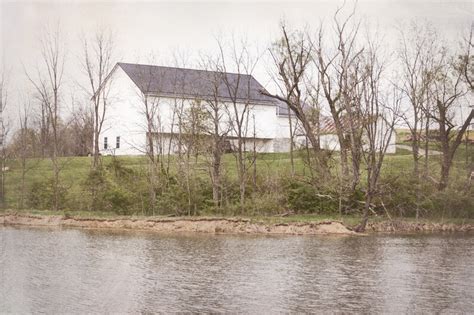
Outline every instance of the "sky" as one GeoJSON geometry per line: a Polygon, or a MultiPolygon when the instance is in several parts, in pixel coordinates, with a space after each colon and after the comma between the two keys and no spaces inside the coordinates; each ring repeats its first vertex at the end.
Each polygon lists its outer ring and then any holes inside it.
{"type": "MultiPolygon", "coordinates": [[[[232,1],[228,0],[214,1],[96,1],[92,0],[58,1],[14,1],[0,0],[0,33],[2,69],[8,74],[10,101],[8,112],[13,116],[17,114],[18,102],[32,89],[25,75],[25,70],[32,70],[39,61],[39,37],[45,26],[59,24],[67,47],[66,81],[68,86],[67,93],[81,95],[75,83],[85,79],[80,69],[80,33],[88,34],[101,27],[107,27],[115,33],[117,61],[149,63],[150,55],[154,56],[154,64],[171,65],[173,52],[179,51],[188,56],[192,66],[197,67],[193,61],[202,53],[216,52],[216,38],[233,34],[246,37],[260,52],[264,52],[271,42],[278,37],[278,25],[283,20],[294,28],[306,26],[315,30],[321,21],[330,20],[340,1],[232,1]]],[[[380,29],[390,47],[396,42],[397,28],[414,20],[432,22],[446,39],[459,38],[468,31],[470,25],[474,20],[474,1],[377,0],[360,0],[357,4],[357,13],[380,29]]],[[[271,84],[267,68],[264,64],[255,71],[255,78],[265,86],[271,84]]],[[[350,6],[354,2],[346,1],[350,6]]]]}

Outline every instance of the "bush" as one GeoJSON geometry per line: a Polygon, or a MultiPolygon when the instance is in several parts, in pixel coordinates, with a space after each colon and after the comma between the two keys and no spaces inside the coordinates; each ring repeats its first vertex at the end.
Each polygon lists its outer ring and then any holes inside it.
{"type": "Polygon", "coordinates": [[[122,188],[117,186],[118,187],[110,187],[104,191],[103,195],[103,199],[105,204],[104,210],[108,211],[112,211],[118,214],[123,215],[131,214],[131,207],[133,204],[133,195],[128,191],[122,188]]]}
{"type": "Polygon", "coordinates": [[[190,179],[190,193],[188,193],[187,186],[182,185],[185,183],[179,183],[174,177],[168,178],[168,185],[162,188],[160,192],[157,196],[156,206],[157,210],[160,214],[193,215],[198,215],[207,211],[212,204],[212,189],[209,183],[199,177],[190,179]]]}
{"type": "Polygon", "coordinates": [[[285,189],[287,196],[287,205],[288,209],[292,210],[296,213],[311,213],[320,214],[337,213],[339,208],[338,199],[331,191],[322,191],[318,190],[312,185],[293,179],[288,179],[285,189]]]}
{"type": "Polygon", "coordinates": [[[465,184],[462,179],[452,177],[450,185],[444,191],[439,191],[434,180],[422,180],[418,181],[412,176],[388,175],[383,178],[383,183],[385,194],[381,197],[387,209],[396,210],[396,214],[400,216],[410,217],[414,217],[418,208],[420,217],[431,217],[474,218],[474,200],[470,192],[465,190],[465,184]],[[416,195],[419,190],[419,196],[416,195]]]}
{"type": "Polygon", "coordinates": [[[126,167],[120,159],[114,156],[113,156],[111,160],[106,166],[105,168],[108,173],[112,175],[118,180],[125,181],[127,181],[131,179],[136,175],[133,169],[129,168],[126,167]]]}
{"type": "Polygon", "coordinates": [[[270,215],[284,212],[286,210],[284,205],[285,205],[284,195],[278,193],[272,192],[266,192],[262,193],[257,193],[253,194],[247,199],[245,209],[247,215],[270,215]]]}
{"type": "MultiPolygon", "coordinates": [[[[28,193],[27,204],[28,207],[38,209],[52,209],[54,202],[54,183],[53,179],[50,179],[46,181],[41,181],[33,182],[28,193]]],[[[58,189],[59,199],[59,206],[62,207],[64,206],[66,199],[67,191],[65,187],[59,185],[58,189]]]]}
{"type": "Polygon", "coordinates": [[[83,184],[83,189],[88,199],[89,209],[96,211],[111,211],[122,215],[131,214],[135,210],[131,207],[135,204],[134,195],[132,188],[136,188],[137,185],[131,186],[124,183],[130,183],[122,178],[134,173],[124,167],[123,167],[117,159],[112,160],[112,167],[104,168],[100,167],[95,170],[91,170],[83,184]]]}
{"type": "Polygon", "coordinates": [[[462,190],[455,189],[451,187],[449,187],[442,192],[438,192],[433,195],[432,203],[433,203],[432,215],[438,217],[461,218],[474,219],[474,200],[470,194],[462,190]]]}

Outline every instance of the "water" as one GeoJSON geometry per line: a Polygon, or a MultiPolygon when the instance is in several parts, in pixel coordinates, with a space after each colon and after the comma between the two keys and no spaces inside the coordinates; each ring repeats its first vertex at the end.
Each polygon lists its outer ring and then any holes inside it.
{"type": "Polygon", "coordinates": [[[330,312],[334,311],[368,313],[474,313],[474,235],[454,234],[405,236],[393,235],[361,237],[307,236],[286,236],[174,235],[90,230],[0,227],[0,312],[30,313],[103,313],[174,312],[178,311],[250,313],[254,314],[284,312],[330,312]]]}

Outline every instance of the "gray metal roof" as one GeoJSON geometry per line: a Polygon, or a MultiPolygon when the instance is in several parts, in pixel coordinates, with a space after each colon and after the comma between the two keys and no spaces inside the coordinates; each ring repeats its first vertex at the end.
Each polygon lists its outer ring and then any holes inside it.
{"type": "Polygon", "coordinates": [[[209,99],[214,97],[215,93],[219,99],[230,100],[235,94],[238,101],[246,101],[254,103],[260,103],[276,105],[275,100],[267,96],[263,95],[260,91],[264,90],[263,86],[251,75],[240,74],[201,70],[170,67],[124,63],[118,63],[118,64],[143,93],[164,96],[209,99]]]}

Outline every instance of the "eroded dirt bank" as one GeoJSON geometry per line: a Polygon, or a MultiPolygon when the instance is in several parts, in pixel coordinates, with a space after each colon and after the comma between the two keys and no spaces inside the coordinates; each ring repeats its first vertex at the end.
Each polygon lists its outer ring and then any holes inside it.
{"type": "Polygon", "coordinates": [[[124,219],[76,218],[57,216],[46,216],[15,214],[0,215],[0,224],[7,225],[20,225],[41,226],[64,227],[98,228],[147,230],[161,232],[187,232],[210,233],[247,234],[293,234],[300,235],[333,234],[356,234],[340,222],[334,221],[311,223],[289,223],[269,224],[252,222],[247,219],[200,218],[194,219],[175,219],[171,218],[155,219],[124,219]]]}
{"type": "MultiPolygon", "coordinates": [[[[129,218],[92,218],[70,217],[50,215],[37,215],[8,213],[0,215],[0,225],[18,225],[64,227],[146,230],[161,232],[187,232],[233,234],[278,234],[311,235],[331,234],[352,235],[359,234],[354,232],[339,221],[274,223],[254,222],[248,219],[236,218],[215,218],[211,217],[191,218],[141,218],[137,219],[129,218]]],[[[455,223],[419,222],[400,220],[388,220],[376,222],[369,222],[366,229],[366,233],[395,232],[403,233],[430,232],[474,232],[474,225],[470,223],[455,223]]]]}

